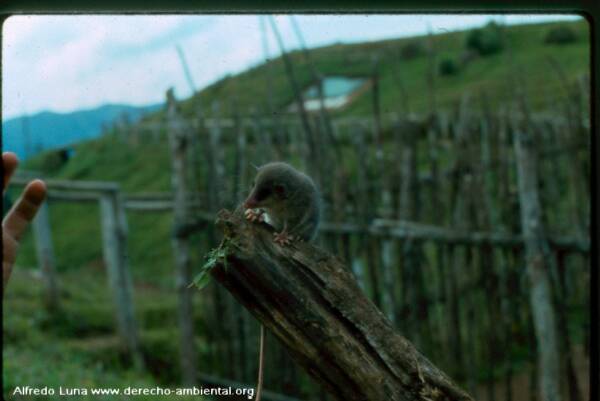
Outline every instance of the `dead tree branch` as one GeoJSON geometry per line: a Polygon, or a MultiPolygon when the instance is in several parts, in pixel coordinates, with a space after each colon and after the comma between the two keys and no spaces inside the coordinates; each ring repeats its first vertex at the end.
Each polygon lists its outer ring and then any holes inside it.
{"type": "Polygon", "coordinates": [[[222,210],[216,223],[225,235],[223,246],[226,256],[218,262],[212,272],[213,277],[229,290],[288,350],[293,359],[327,389],[336,400],[432,401],[473,399],[415,349],[411,343],[395,331],[388,320],[362,292],[347,268],[335,257],[307,243],[298,243],[284,249],[273,244],[271,230],[267,226],[248,223],[240,214],[222,210]]]}

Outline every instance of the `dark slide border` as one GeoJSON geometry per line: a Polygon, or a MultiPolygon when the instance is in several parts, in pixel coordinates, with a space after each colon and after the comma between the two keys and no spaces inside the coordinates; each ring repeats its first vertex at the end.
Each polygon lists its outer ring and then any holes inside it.
{"type": "Polygon", "coordinates": [[[591,242],[591,329],[590,400],[599,400],[598,384],[600,380],[598,337],[600,333],[598,288],[600,284],[598,249],[598,234],[600,230],[598,207],[600,203],[598,188],[600,183],[598,171],[598,157],[600,150],[598,137],[599,117],[600,113],[598,98],[600,91],[598,76],[598,56],[600,49],[598,34],[598,22],[600,18],[600,0],[507,0],[503,1],[469,0],[406,0],[402,1],[364,0],[335,1],[331,0],[314,1],[252,0],[205,1],[163,0],[106,0],[92,4],[80,1],[58,0],[48,1],[36,0],[4,0],[0,5],[0,23],[13,14],[44,13],[60,14],[69,13],[126,13],[130,14],[145,13],[340,13],[577,13],[586,18],[590,26],[591,58],[591,96],[592,126],[591,149],[592,153],[591,242]]]}

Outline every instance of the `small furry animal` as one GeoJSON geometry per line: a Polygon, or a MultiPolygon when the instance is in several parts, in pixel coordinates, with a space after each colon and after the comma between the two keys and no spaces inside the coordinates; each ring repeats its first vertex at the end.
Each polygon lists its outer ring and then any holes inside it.
{"type": "Polygon", "coordinates": [[[265,211],[267,215],[267,222],[280,232],[274,233],[274,241],[282,245],[289,245],[293,240],[311,241],[317,232],[321,213],[321,203],[319,193],[311,178],[283,162],[272,162],[258,168],[256,177],[250,194],[244,203],[245,217],[251,221],[265,221],[265,211]]]}
{"type": "MultiPolygon", "coordinates": [[[[250,194],[243,204],[246,218],[251,221],[266,221],[279,231],[274,234],[274,241],[282,245],[288,245],[295,240],[309,241],[313,239],[317,231],[320,219],[321,209],[321,203],[318,191],[311,178],[283,162],[271,162],[257,169],[257,174],[250,194]]],[[[259,365],[257,392],[255,401],[260,401],[263,384],[265,333],[265,327],[261,325],[260,336],[259,365]]]]}

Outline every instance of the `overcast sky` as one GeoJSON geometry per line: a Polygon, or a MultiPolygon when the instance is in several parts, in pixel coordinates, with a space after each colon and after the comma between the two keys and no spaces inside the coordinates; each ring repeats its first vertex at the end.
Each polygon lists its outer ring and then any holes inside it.
{"type": "MultiPolygon", "coordinates": [[[[46,110],[64,112],[95,107],[108,103],[143,105],[163,102],[166,89],[174,87],[177,98],[185,98],[191,94],[175,49],[178,44],[183,49],[197,88],[205,87],[227,74],[240,72],[264,60],[259,17],[254,15],[215,15],[207,16],[176,15],[172,16],[12,16],[3,24],[2,81],[2,111],[4,120],[25,113],[31,114],[46,110]]],[[[528,15],[495,17],[482,15],[345,15],[295,16],[309,47],[320,46],[337,42],[349,43],[426,34],[429,25],[434,33],[459,30],[484,24],[492,18],[503,20],[510,24],[575,19],[579,18],[572,16],[528,15]]],[[[288,16],[276,16],[276,22],[282,34],[287,50],[299,47],[288,16]]],[[[269,30],[268,40],[270,56],[280,53],[269,30]]]]}

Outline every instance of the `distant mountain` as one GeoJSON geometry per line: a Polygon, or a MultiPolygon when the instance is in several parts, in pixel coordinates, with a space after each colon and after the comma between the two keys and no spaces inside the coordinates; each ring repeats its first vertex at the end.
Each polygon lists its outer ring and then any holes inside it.
{"type": "Polygon", "coordinates": [[[131,122],[138,121],[143,115],[160,109],[162,104],[138,107],[134,106],[109,104],[94,109],[77,111],[69,113],[42,112],[33,115],[16,117],[2,122],[2,149],[15,152],[23,160],[32,156],[43,150],[56,148],[97,137],[102,133],[103,126],[109,125],[124,115],[131,122]]]}

